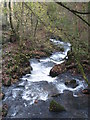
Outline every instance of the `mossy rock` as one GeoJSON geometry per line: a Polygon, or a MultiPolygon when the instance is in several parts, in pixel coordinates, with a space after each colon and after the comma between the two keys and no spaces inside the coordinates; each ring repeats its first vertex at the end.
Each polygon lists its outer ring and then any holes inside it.
{"type": "Polygon", "coordinates": [[[65,82],[65,84],[66,86],[74,88],[78,86],[77,82],[75,81],[77,80],[71,79],[73,80],[69,80],[65,82]]]}
{"type": "Polygon", "coordinates": [[[75,81],[74,79],[69,82],[71,83],[76,83],[76,79],[75,81]]]}
{"type": "Polygon", "coordinates": [[[52,100],[50,103],[49,110],[52,112],[58,112],[65,111],[65,108],[63,106],[56,102],[57,101],[52,100]]]}

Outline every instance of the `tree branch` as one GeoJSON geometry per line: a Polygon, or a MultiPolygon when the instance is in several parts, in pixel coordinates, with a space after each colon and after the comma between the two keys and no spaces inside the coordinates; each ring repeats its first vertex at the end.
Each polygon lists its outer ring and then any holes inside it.
{"type": "Polygon", "coordinates": [[[41,22],[45,27],[47,25],[41,20],[37,14],[36,15],[34,11],[33,13],[33,11],[24,1],[24,5],[36,16],[41,22]]]}
{"type": "Polygon", "coordinates": [[[79,18],[85,23],[89,26],[90,26],[90,23],[89,23],[80,16],[77,14],[75,13],[77,13],[81,14],[82,13],[74,10],[72,10],[60,2],[56,2],[57,4],[63,7],[74,14],[75,15],[79,18]]]}
{"type": "Polygon", "coordinates": [[[86,15],[90,14],[90,12],[84,12],[73,10],[70,11],[77,13],[77,14],[81,14],[86,15]]]}
{"type": "MultiPolygon", "coordinates": [[[[47,27],[49,25],[45,24],[45,22],[43,22],[40,18],[30,7],[31,6],[28,6],[24,1],[25,6],[38,18],[36,19],[39,19],[42,24],[47,28],[47,27]]],[[[60,31],[66,36],[67,36],[67,39],[71,42],[70,40],[72,40],[68,37],[72,37],[73,40],[78,40],[76,38],[71,35],[66,33],[65,30],[61,29],[63,28],[57,27],[56,28],[60,31]]]]}
{"type": "Polygon", "coordinates": [[[10,25],[13,33],[15,33],[15,31],[12,21],[12,11],[11,4],[11,0],[9,3],[9,13],[10,25]]]}

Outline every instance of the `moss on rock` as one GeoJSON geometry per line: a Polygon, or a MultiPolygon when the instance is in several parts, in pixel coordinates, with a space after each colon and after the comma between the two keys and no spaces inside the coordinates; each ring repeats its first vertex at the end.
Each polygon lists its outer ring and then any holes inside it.
{"type": "Polygon", "coordinates": [[[66,86],[74,88],[78,86],[77,82],[75,82],[77,81],[73,79],[71,80],[67,80],[65,83],[66,86]]]}
{"type": "Polygon", "coordinates": [[[65,111],[65,108],[61,105],[55,101],[53,99],[50,103],[49,110],[53,112],[58,112],[65,111]]]}

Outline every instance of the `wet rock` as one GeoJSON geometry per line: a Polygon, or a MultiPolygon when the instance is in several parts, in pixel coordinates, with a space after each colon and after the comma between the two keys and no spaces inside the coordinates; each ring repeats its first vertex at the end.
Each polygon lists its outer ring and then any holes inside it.
{"type": "Polygon", "coordinates": [[[38,102],[38,100],[35,100],[34,103],[37,104],[38,102]]]}
{"type": "Polygon", "coordinates": [[[49,76],[55,77],[62,73],[66,71],[65,64],[66,63],[64,63],[56,65],[51,69],[49,74],[51,75],[49,76]]]}
{"type": "Polygon", "coordinates": [[[30,78],[30,74],[29,74],[24,75],[28,78],[29,76],[30,78]]]}
{"type": "Polygon", "coordinates": [[[58,112],[65,111],[65,108],[61,105],[55,101],[53,99],[50,103],[49,110],[53,112],[58,112]]]}
{"type": "Polygon", "coordinates": [[[57,97],[61,95],[62,94],[58,93],[56,94],[52,94],[51,97],[57,97]]]}
{"type": "Polygon", "coordinates": [[[74,88],[78,86],[77,82],[75,82],[77,81],[73,79],[71,80],[67,80],[65,83],[66,86],[74,88]]]}
{"type": "Polygon", "coordinates": [[[40,59],[40,56],[37,56],[34,58],[39,59],[40,59]]]}
{"type": "Polygon", "coordinates": [[[87,89],[82,90],[82,93],[85,94],[90,94],[90,89],[87,88],[87,89]]]}
{"type": "Polygon", "coordinates": [[[8,107],[7,104],[4,104],[2,107],[2,116],[5,117],[6,116],[8,111],[8,107]]]}
{"type": "Polygon", "coordinates": [[[25,67],[24,74],[28,74],[31,73],[31,67],[29,65],[26,69],[25,67]]]}
{"type": "Polygon", "coordinates": [[[0,100],[3,100],[5,96],[5,94],[4,93],[0,93],[0,100]]]}

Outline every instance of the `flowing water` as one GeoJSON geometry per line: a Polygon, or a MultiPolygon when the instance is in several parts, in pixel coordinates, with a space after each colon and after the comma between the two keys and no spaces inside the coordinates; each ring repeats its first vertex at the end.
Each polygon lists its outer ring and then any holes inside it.
{"type": "MultiPolygon", "coordinates": [[[[3,88],[3,90],[5,94],[5,99],[2,101],[7,103],[11,106],[9,110],[8,117],[20,117],[20,114],[22,117],[23,112],[20,113],[20,105],[21,103],[24,108],[23,109],[26,107],[31,106],[35,103],[36,99],[38,101],[45,101],[50,100],[52,95],[55,94],[61,93],[61,94],[65,92],[63,91],[71,91],[74,97],[78,97],[80,90],[81,90],[87,87],[87,85],[81,77],[76,77],[71,75],[67,73],[63,75],[62,73],[62,77],[56,76],[58,77],[51,78],[53,77],[49,76],[49,73],[51,69],[55,64],[59,64],[64,62],[64,59],[67,55],[67,53],[70,49],[71,44],[69,43],[68,43],[53,39],[50,39],[51,42],[56,45],[62,45],[63,49],[64,47],[64,52],[57,52],[53,53],[50,57],[46,58],[42,58],[39,60],[35,59],[31,59],[30,62],[31,65],[33,69],[31,72],[31,74],[27,74],[21,78],[19,82],[11,86],[7,89],[8,88],[3,88]],[[77,84],[79,85],[74,88],[65,86],[65,80],[69,79],[72,79],[76,80],[77,84]]],[[[68,60],[68,57],[67,58],[68,60]]]]}

